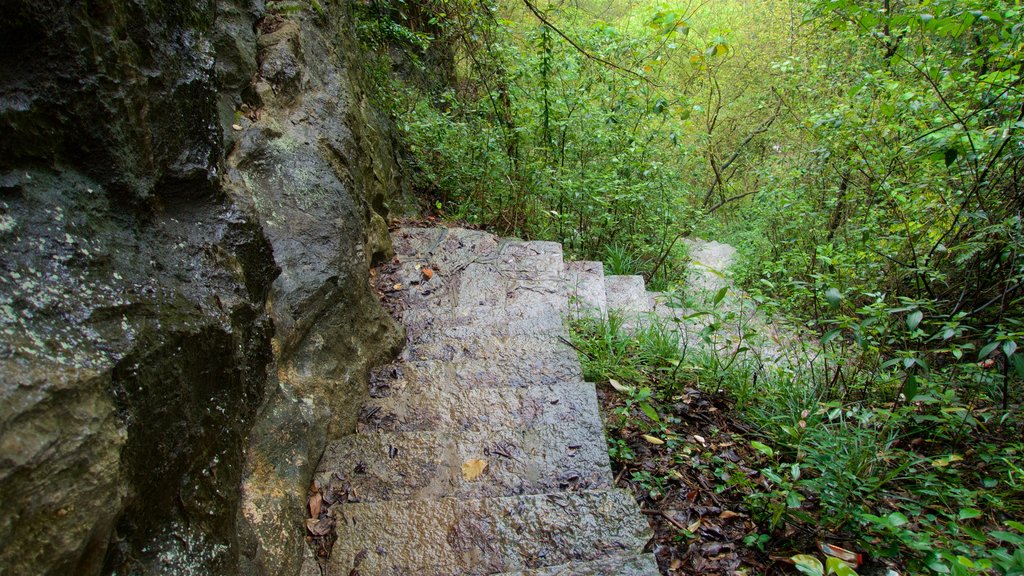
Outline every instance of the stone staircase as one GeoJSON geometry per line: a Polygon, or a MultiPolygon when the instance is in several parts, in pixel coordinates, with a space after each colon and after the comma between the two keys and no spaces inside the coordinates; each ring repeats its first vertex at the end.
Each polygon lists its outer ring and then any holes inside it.
{"type": "Polygon", "coordinates": [[[630,296],[649,302],[640,281],[605,276],[599,262],[563,262],[560,244],[503,240],[478,230],[405,228],[392,233],[398,263],[386,279],[401,308],[408,342],[399,360],[372,373],[369,399],[361,406],[357,432],[330,444],[319,465],[315,484],[319,526],[333,525],[333,534],[315,540],[330,557],[318,559],[311,549],[304,563],[302,576],[437,575],[657,575],[653,554],[642,552],[652,534],[631,493],[614,487],[593,383],[584,382],[576,352],[568,345],[564,317],[592,309],[600,313],[622,302],[618,284],[629,284],[630,296]]]}

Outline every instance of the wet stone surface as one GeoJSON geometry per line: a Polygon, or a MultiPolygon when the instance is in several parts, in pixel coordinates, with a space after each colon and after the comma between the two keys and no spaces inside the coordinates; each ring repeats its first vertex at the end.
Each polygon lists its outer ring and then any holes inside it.
{"type": "MultiPolygon", "coordinates": [[[[310,503],[315,499],[318,516],[309,523],[314,542],[303,568],[303,575],[489,574],[537,569],[536,574],[657,574],[652,556],[640,553],[649,536],[649,525],[631,496],[614,488],[594,386],[583,381],[577,353],[569,345],[564,320],[569,314],[569,276],[559,244],[500,239],[479,230],[405,228],[392,232],[396,257],[376,280],[386,304],[402,320],[408,338],[398,360],[371,372],[369,398],[362,404],[356,433],[330,443],[318,467],[310,503]]],[[[591,263],[582,269],[592,293],[602,271],[591,263]]]]}

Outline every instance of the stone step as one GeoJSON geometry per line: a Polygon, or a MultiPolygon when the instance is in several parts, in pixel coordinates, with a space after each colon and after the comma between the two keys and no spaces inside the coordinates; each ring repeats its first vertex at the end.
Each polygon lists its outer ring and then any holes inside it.
{"type": "Polygon", "coordinates": [[[650,308],[648,301],[643,277],[638,275],[611,275],[605,277],[605,289],[608,311],[617,311],[624,314],[637,314],[649,312],[650,308]]]}
{"type": "Polygon", "coordinates": [[[509,364],[500,356],[481,360],[469,360],[458,362],[436,361],[432,360],[394,363],[379,367],[370,373],[370,395],[374,397],[386,397],[400,392],[427,393],[464,388],[518,387],[569,384],[583,380],[581,367],[577,358],[561,357],[521,361],[517,364],[509,364]]]}
{"type": "Polygon", "coordinates": [[[552,386],[534,386],[522,388],[467,388],[419,393],[401,392],[385,398],[371,398],[362,406],[357,430],[361,432],[379,431],[402,432],[435,430],[458,431],[517,430],[563,424],[570,426],[586,424],[589,430],[601,427],[594,385],[583,381],[552,386]]]}
{"type": "Polygon", "coordinates": [[[551,292],[558,293],[563,264],[561,246],[550,242],[502,240],[478,231],[450,229],[441,232],[418,229],[402,229],[395,236],[396,253],[399,263],[394,279],[409,307],[464,307],[491,306],[516,301],[536,301],[531,296],[546,285],[551,292]],[[422,272],[423,268],[430,268],[429,278],[422,272]]]}
{"type": "Polygon", "coordinates": [[[513,270],[494,263],[478,262],[467,264],[464,269],[455,274],[443,270],[435,271],[431,266],[431,277],[428,281],[424,276],[421,265],[409,263],[400,266],[394,277],[408,308],[473,308],[481,306],[497,306],[509,303],[527,303],[541,301],[544,294],[561,294],[562,282],[561,270],[562,262],[559,257],[543,265],[544,269],[513,270]]]}
{"type": "Polygon", "coordinates": [[[607,301],[607,308],[610,313],[616,313],[622,318],[622,328],[627,332],[635,332],[650,321],[648,316],[654,310],[648,299],[643,276],[633,275],[628,276],[620,275],[605,276],[605,290],[607,301]]]}
{"type": "Polygon", "coordinates": [[[564,272],[566,288],[569,299],[570,313],[574,318],[591,317],[603,318],[607,317],[607,301],[603,263],[596,261],[573,261],[566,262],[564,272]]]}
{"type": "Polygon", "coordinates": [[[402,322],[411,334],[418,337],[422,334],[445,334],[460,335],[482,330],[498,335],[531,334],[542,332],[564,332],[562,317],[567,309],[564,294],[559,294],[546,303],[537,302],[521,305],[482,306],[451,308],[443,307],[413,308],[402,313],[402,322]]]}
{"type": "Polygon", "coordinates": [[[557,360],[563,357],[575,357],[576,353],[557,333],[545,332],[506,336],[496,335],[489,331],[482,331],[477,333],[460,337],[453,337],[427,332],[416,333],[409,335],[407,345],[400,355],[399,360],[411,361],[430,360],[451,361],[482,360],[498,358],[511,363],[543,362],[549,359],[557,360]]]}
{"type": "Polygon", "coordinates": [[[376,502],[388,500],[422,500],[451,497],[464,499],[547,493],[563,490],[609,488],[612,481],[607,452],[600,422],[565,422],[557,426],[545,426],[523,430],[454,433],[447,431],[357,433],[342,438],[327,446],[315,476],[323,486],[333,486],[346,494],[347,501],[376,502]],[[463,471],[464,463],[476,460],[487,461],[486,469],[476,479],[466,480],[463,471]]]}
{"type": "Polygon", "coordinates": [[[656,576],[660,574],[654,554],[640,554],[618,555],[587,562],[576,562],[554,566],[503,573],[493,576],[656,576]]]}
{"type": "MultiPolygon", "coordinates": [[[[335,505],[329,511],[336,520],[337,539],[323,573],[327,576],[375,576],[477,576],[599,559],[610,555],[639,552],[652,534],[631,493],[619,490],[601,490],[561,494],[546,494],[521,497],[462,500],[446,498],[441,500],[335,505]]],[[[320,568],[314,560],[307,558],[301,576],[321,576],[320,568]]]]}

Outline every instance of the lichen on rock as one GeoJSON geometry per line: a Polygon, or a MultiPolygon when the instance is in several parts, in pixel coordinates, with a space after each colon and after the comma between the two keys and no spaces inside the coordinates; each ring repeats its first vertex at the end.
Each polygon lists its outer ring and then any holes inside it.
{"type": "Polygon", "coordinates": [[[344,3],[328,3],[319,11],[269,15],[260,0],[214,0],[185,4],[115,0],[101,4],[13,1],[0,22],[0,124],[6,137],[0,142],[0,484],[0,572],[48,574],[149,573],[285,574],[297,570],[303,543],[303,497],[328,435],[355,425],[352,400],[364,394],[369,367],[389,358],[403,338],[376,300],[367,281],[369,265],[390,256],[386,207],[404,179],[390,126],[366,104],[344,3]]]}

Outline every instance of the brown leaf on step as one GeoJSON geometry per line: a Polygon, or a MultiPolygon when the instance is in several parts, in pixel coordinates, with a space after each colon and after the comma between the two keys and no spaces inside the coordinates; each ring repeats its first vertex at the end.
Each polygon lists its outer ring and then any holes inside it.
{"type": "Polygon", "coordinates": [[[862,564],[863,559],[861,554],[834,545],[819,541],[818,546],[823,554],[837,558],[849,564],[854,568],[858,567],[862,564]]]}
{"type": "Polygon", "coordinates": [[[425,267],[421,269],[421,272],[423,276],[426,280],[430,280],[431,279],[433,275],[433,271],[430,267],[425,267]]]}
{"type": "Polygon", "coordinates": [[[311,518],[306,520],[306,526],[308,531],[315,536],[324,536],[330,533],[334,523],[332,518],[328,517],[319,520],[311,518]]]}
{"type": "Polygon", "coordinates": [[[402,285],[400,283],[396,283],[392,287],[394,291],[397,291],[402,289],[402,285]]]}
{"type": "Polygon", "coordinates": [[[462,474],[465,481],[472,481],[478,478],[488,466],[488,461],[481,459],[469,459],[462,466],[462,474]]]}
{"type": "Polygon", "coordinates": [[[310,515],[310,518],[315,519],[319,518],[322,507],[323,499],[322,495],[319,491],[310,496],[308,503],[310,515]]]}

